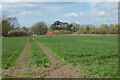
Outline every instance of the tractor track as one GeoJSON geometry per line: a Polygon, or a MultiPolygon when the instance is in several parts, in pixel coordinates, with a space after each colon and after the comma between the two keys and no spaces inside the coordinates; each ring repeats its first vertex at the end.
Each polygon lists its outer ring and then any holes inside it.
{"type": "Polygon", "coordinates": [[[8,69],[2,69],[2,75],[8,75],[13,78],[20,78],[21,75],[25,75],[26,72],[33,73],[33,74],[28,75],[30,76],[24,76],[24,78],[44,78],[42,77],[47,78],[79,78],[80,76],[75,70],[77,69],[72,69],[68,68],[67,64],[62,62],[63,61],[61,61],[55,56],[53,52],[52,52],[43,45],[39,43],[36,39],[32,38],[32,40],[36,42],[36,43],[43,51],[46,55],[50,61],[52,63],[50,67],[40,67],[34,68],[33,65],[28,64],[27,62],[29,59],[29,38],[27,38],[25,47],[24,49],[18,58],[18,59],[15,64],[15,66],[11,67],[8,69]]]}
{"type": "Polygon", "coordinates": [[[74,77],[78,78],[80,75],[73,69],[69,69],[67,66],[67,64],[61,62],[54,54],[55,53],[53,53],[43,45],[38,42],[38,41],[33,38],[32,38],[40,47],[49,59],[50,60],[52,64],[51,68],[45,71],[44,72],[44,73],[47,72],[50,74],[46,77],[49,78],[74,78],[74,77]]]}

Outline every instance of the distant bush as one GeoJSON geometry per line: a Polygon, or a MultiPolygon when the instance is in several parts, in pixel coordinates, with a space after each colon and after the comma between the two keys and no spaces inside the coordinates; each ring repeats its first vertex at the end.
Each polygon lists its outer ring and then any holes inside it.
{"type": "Polygon", "coordinates": [[[16,30],[8,32],[8,37],[12,37],[23,36],[29,36],[29,35],[26,31],[20,30],[16,30]]]}

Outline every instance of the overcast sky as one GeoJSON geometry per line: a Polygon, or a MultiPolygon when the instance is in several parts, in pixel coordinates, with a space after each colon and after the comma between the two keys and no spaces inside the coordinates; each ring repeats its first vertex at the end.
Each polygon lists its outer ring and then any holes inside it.
{"type": "Polygon", "coordinates": [[[9,0],[5,0],[7,1],[3,3],[2,4],[2,11],[3,15],[13,16],[17,17],[18,21],[20,22],[21,26],[26,26],[30,27],[31,26],[35,23],[41,21],[43,21],[48,24],[52,24],[54,21],[59,20],[65,22],[70,22],[68,23],[75,22],[81,24],[93,24],[97,25],[104,24],[117,24],[118,22],[118,5],[117,0],[114,2],[111,0],[110,1],[106,0],[106,2],[103,2],[99,0],[98,2],[71,2],[73,1],[69,2],[31,2],[33,1],[29,2],[19,2],[19,0],[13,0],[13,2],[7,2],[9,0]]]}

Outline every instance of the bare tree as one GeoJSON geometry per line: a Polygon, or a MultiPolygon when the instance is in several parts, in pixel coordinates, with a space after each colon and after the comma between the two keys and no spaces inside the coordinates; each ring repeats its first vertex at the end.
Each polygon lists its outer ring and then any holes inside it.
{"type": "Polygon", "coordinates": [[[33,34],[40,35],[42,35],[46,33],[47,31],[47,27],[46,23],[42,22],[37,22],[39,23],[34,24],[31,29],[32,29],[33,34]]]}

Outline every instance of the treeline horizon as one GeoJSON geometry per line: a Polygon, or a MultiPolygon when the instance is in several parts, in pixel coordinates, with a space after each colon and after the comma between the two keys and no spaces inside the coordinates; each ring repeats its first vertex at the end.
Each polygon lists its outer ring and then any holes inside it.
{"type": "Polygon", "coordinates": [[[21,28],[20,25],[16,17],[13,17],[3,16],[0,22],[0,34],[4,35],[2,36],[7,36],[9,33],[16,34],[16,31],[22,32],[20,34],[24,33],[23,32],[30,35],[36,34],[37,35],[42,35],[47,33],[48,32],[53,32],[55,30],[59,30],[60,32],[64,32],[66,34],[118,34],[118,29],[120,26],[117,24],[109,24],[111,25],[105,24],[101,24],[98,28],[98,25],[83,24],[81,25],[77,23],[74,23],[62,22],[58,20],[53,23],[48,27],[46,23],[41,21],[42,22],[38,22],[34,24],[30,27],[22,26],[21,28]]]}
{"type": "Polygon", "coordinates": [[[91,24],[93,25],[87,24],[84,25],[84,24],[81,25],[77,23],[69,23],[65,22],[55,21],[50,27],[49,29],[56,30],[64,30],[72,32],[70,33],[83,34],[117,34],[118,32],[118,26],[120,25],[116,24],[109,24],[111,25],[106,24],[102,24],[98,27],[99,26],[95,25],[91,24]]]}

